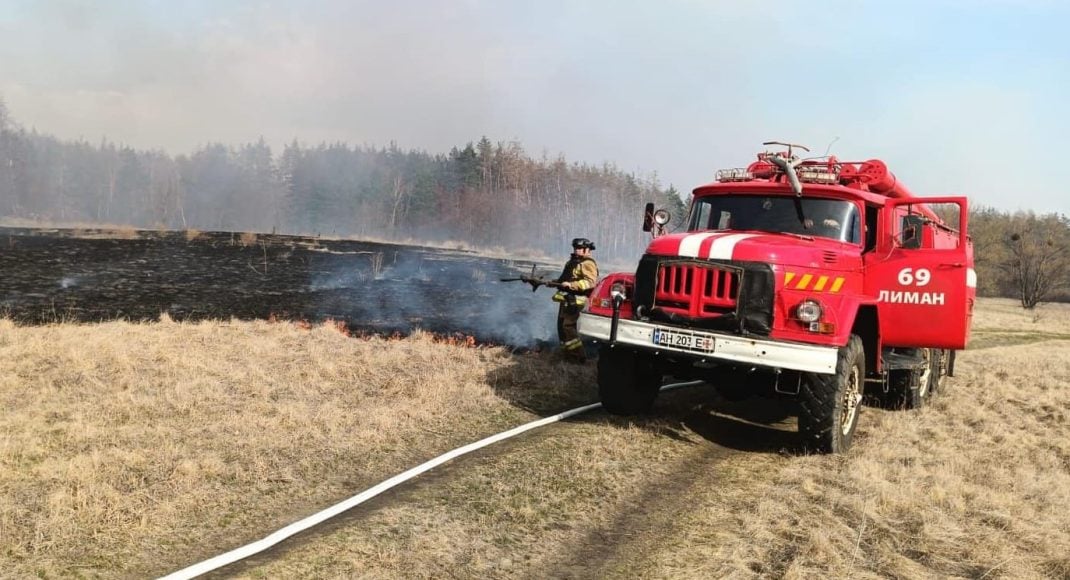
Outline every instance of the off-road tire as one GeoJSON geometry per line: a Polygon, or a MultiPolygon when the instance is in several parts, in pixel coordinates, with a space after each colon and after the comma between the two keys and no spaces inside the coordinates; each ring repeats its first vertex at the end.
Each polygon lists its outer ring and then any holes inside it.
{"type": "Polygon", "coordinates": [[[598,384],[601,401],[606,411],[614,415],[635,415],[649,413],[657,396],[663,377],[645,355],[627,349],[602,347],[598,359],[598,384]]]}
{"type": "Polygon", "coordinates": [[[843,453],[849,449],[856,429],[861,408],[861,402],[865,376],[865,355],[862,340],[856,335],[851,335],[846,346],[839,349],[835,375],[806,373],[803,378],[799,395],[799,431],[804,447],[811,451],[819,453],[843,453]]]}
{"type": "Polygon", "coordinates": [[[922,408],[932,396],[938,387],[942,365],[940,357],[942,351],[935,349],[918,349],[924,361],[923,367],[919,369],[904,369],[895,371],[891,374],[888,397],[892,408],[909,410],[922,408]]]}
{"type": "Polygon", "coordinates": [[[930,387],[930,398],[940,392],[943,377],[948,375],[949,356],[951,351],[939,349],[932,349],[933,357],[932,361],[933,367],[933,372],[930,387]]]}

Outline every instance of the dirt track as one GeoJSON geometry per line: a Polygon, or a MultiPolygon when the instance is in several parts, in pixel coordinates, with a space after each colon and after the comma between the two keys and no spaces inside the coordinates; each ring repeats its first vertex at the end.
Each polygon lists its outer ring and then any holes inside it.
{"type": "Polygon", "coordinates": [[[177,320],[266,318],[345,321],[352,329],[379,332],[406,332],[418,327],[435,333],[464,333],[481,341],[530,346],[533,340],[549,340],[553,334],[553,306],[545,289],[534,295],[526,286],[501,284],[498,279],[526,272],[532,263],[486,258],[472,252],[373,242],[225,232],[166,232],[0,228],[0,313],[24,324],[61,321],[95,322],[108,319],[156,320],[163,311],[177,320]]]}
{"type": "Polygon", "coordinates": [[[643,576],[644,571],[666,570],[655,558],[673,549],[674,540],[705,530],[711,536],[735,528],[740,493],[749,492],[792,459],[786,454],[797,446],[789,402],[764,399],[734,404],[720,399],[705,385],[662,394],[657,416],[634,422],[597,411],[502,443],[450,463],[267,552],[221,570],[212,577],[259,575],[303,577],[310,574],[405,577],[504,577],[590,578],[643,576]],[[719,520],[696,520],[701,508],[717,511],[719,520]],[[479,506],[498,507],[489,512],[479,506]]]}

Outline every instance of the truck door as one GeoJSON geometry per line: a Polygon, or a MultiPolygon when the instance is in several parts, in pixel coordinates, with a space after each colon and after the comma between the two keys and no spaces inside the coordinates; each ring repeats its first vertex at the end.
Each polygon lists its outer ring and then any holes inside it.
{"type": "Polygon", "coordinates": [[[878,312],[882,342],[888,346],[963,349],[968,338],[976,289],[976,276],[973,266],[972,246],[967,234],[967,200],[963,197],[924,198],[925,204],[955,204],[959,212],[959,226],[957,230],[941,223],[927,206],[919,203],[919,199],[890,199],[882,210],[878,226],[878,238],[875,250],[866,254],[864,288],[865,294],[878,298],[878,312]]]}

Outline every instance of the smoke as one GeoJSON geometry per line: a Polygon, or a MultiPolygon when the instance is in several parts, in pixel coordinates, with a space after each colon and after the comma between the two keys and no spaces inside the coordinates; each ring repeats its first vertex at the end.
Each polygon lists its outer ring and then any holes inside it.
{"type": "Polygon", "coordinates": [[[529,267],[508,260],[480,257],[471,253],[400,247],[381,251],[323,254],[312,270],[309,282],[310,294],[314,297],[309,309],[322,317],[343,317],[354,327],[371,330],[409,332],[419,329],[440,333],[460,333],[473,336],[479,340],[532,349],[556,342],[556,308],[547,290],[533,294],[527,285],[500,282],[501,277],[514,277],[529,271],[529,267]]]}
{"type": "MultiPolygon", "coordinates": [[[[92,322],[117,318],[145,320],[166,312],[176,320],[230,319],[343,320],[350,329],[379,333],[408,333],[418,329],[440,334],[465,334],[483,342],[533,349],[556,344],[556,307],[547,288],[534,294],[526,284],[503,283],[498,279],[530,272],[531,264],[460,251],[350,240],[324,240],[263,235],[254,243],[243,243],[240,238],[228,232],[201,232],[191,240],[185,232],[140,232],[137,238],[86,239],[77,237],[76,230],[8,230],[16,239],[0,258],[0,310],[25,323],[48,323],[58,319],[92,322]]],[[[545,263],[540,268],[546,275],[557,269],[545,263]]]]}

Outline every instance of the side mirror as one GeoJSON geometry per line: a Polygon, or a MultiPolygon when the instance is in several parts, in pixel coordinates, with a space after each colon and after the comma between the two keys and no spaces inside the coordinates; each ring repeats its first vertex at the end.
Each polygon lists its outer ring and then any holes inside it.
{"type": "Polygon", "coordinates": [[[643,231],[648,232],[652,231],[654,223],[654,219],[655,203],[647,203],[644,210],[643,231]]]}

